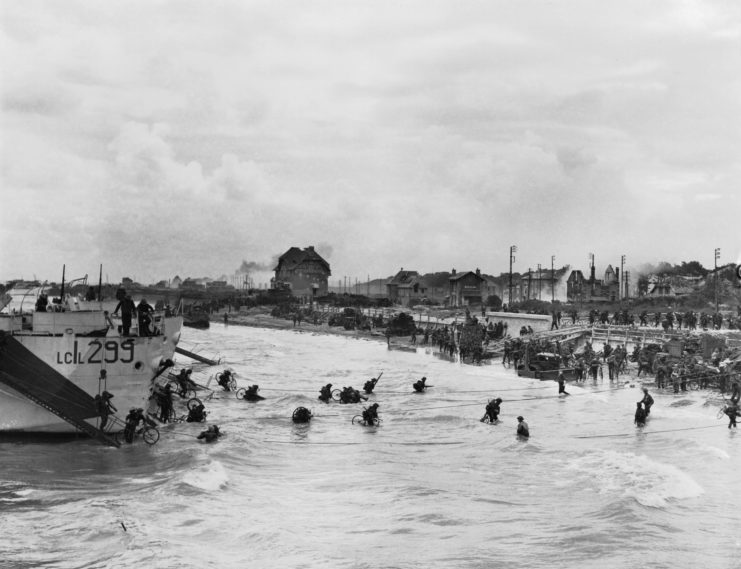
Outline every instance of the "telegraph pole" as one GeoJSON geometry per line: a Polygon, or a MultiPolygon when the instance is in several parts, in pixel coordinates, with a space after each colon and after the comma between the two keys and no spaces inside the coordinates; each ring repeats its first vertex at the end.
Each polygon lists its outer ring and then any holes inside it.
{"type": "Polygon", "coordinates": [[[528,290],[527,297],[528,301],[530,299],[531,291],[532,276],[532,272],[531,268],[528,268],[528,290]]]}
{"type": "Polygon", "coordinates": [[[718,287],[718,274],[717,270],[718,268],[717,263],[720,256],[720,248],[716,248],[714,251],[714,261],[715,283],[715,313],[718,313],[719,298],[718,287]]]}
{"type": "Polygon", "coordinates": [[[541,271],[541,265],[539,262],[538,267],[538,300],[541,300],[541,286],[542,282],[541,271]]]}
{"type": "Polygon", "coordinates": [[[626,255],[622,255],[621,258],[621,266],[619,284],[619,292],[618,296],[620,301],[624,297],[622,284],[624,279],[624,264],[626,259],[626,255]]]}
{"type": "Polygon", "coordinates": [[[590,277],[589,281],[590,281],[591,296],[595,295],[594,294],[594,282],[592,278],[592,274],[594,267],[594,253],[589,253],[590,263],[590,277]]]}
{"type": "Polygon", "coordinates": [[[554,269],[555,255],[552,255],[551,259],[552,279],[551,277],[552,299],[552,303],[556,302],[555,301],[555,274],[554,269]]]}
{"type": "Polygon", "coordinates": [[[510,308],[512,303],[512,290],[513,286],[512,275],[512,266],[515,260],[514,253],[517,252],[517,246],[513,245],[510,247],[509,264],[509,302],[510,308]]]}
{"type": "Polygon", "coordinates": [[[630,298],[629,289],[629,271],[624,272],[624,286],[625,298],[628,299],[630,298]]]}

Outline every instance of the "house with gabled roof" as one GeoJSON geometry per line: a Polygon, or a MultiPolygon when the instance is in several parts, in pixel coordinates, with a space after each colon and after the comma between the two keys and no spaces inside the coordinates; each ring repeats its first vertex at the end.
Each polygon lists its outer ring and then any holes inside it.
{"type": "Polygon", "coordinates": [[[458,274],[454,268],[449,279],[450,287],[450,306],[454,307],[463,306],[467,306],[471,304],[482,303],[486,280],[482,275],[478,267],[475,272],[468,271],[458,274]]]}
{"type": "Polygon", "coordinates": [[[426,297],[427,291],[427,287],[417,271],[405,271],[403,268],[386,283],[387,292],[387,296],[393,303],[400,304],[407,306],[411,301],[420,300],[426,297]]]}
{"type": "Polygon", "coordinates": [[[328,292],[328,278],[331,274],[330,264],[316,252],[312,245],[304,249],[292,247],[279,257],[278,263],[274,270],[275,274],[274,285],[282,284],[290,286],[293,296],[325,296],[328,292]]]}
{"type": "Polygon", "coordinates": [[[677,297],[690,295],[699,291],[704,283],[703,277],[697,276],[682,276],[676,275],[672,276],[662,275],[650,275],[648,279],[648,286],[645,294],[650,297],[671,296],[677,297]]]}

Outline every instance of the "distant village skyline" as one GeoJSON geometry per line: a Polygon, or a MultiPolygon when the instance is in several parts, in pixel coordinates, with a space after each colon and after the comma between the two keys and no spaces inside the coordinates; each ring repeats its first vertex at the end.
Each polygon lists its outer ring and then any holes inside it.
{"type": "MultiPolygon", "coordinates": [[[[593,281],[605,289],[596,296],[615,296],[615,291],[607,285],[614,280],[619,295],[629,296],[639,293],[639,280],[677,269],[682,273],[681,266],[687,265],[686,276],[692,276],[701,268],[710,273],[714,267],[707,267],[695,260],[687,260],[674,264],[664,261],[643,264],[641,268],[631,273],[630,266],[607,263],[602,269],[596,261],[596,256],[590,255],[590,262],[596,262],[593,268],[588,264],[586,270],[569,264],[551,266],[529,267],[524,270],[517,270],[513,264],[512,273],[516,298],[542,298],[542,290],[560,300],[567,300],[567,279],[570,296],[572,284],[581,291],[575,295],[583,294],[582,287],[584,282],[593,281]]],[[[222,283],[238,288],[264,289],[272,286],[277,271],[268,271],[266,267],[275,265],[278,270],[287,257],[299,255],[293,262],[301,261],[305,254],[314,255],[317,260],[324,264],[324,260],[310,244],[304,249],[292,247],[282,255],[275,255],[270,264],[260,264],[243,260],[239,268],[231,274],[225,273],[218,275],[192,275],[185,272],[151,282],[142,282],[134,276],[127,275],[118,280],[110,280],[106,274],[105,284],[137,283],[143,286],[165,286],[176,289],[189,282],[193,285],[204,286],[222,283]]],[[[331,291],[363,293],[366,288],[370,293],[370,285],[383,288],[403,274],[417,275],[421,279],[436,275],[456,275],[456,267],[447,270],[421,271],[412,268],[401,268],[395,273],[383,276],[371,277],[368,273],[365,279],[346,275],[338,276],[332,272],[330,263],[325,263],[322,272],[327,272],[321,294],[331,291]]],[[[499,281],[508,279],[509,271],[487,272],[477,268],[459,270],[461,274],[469,272],[485,275],[489,281],[489,293],[509,296],[509,291],[503,288],[499,281]],[[492,282],[498,283],[498,289],[492,282]]],[[[88,283],[93,284],[98,281],[88,274],[88,283]]],[[[67,275],[68,281],[80,277],[67,275]]],[[[53,279],[43,279],[48,282],[60,282],[53,279]]],[[[667,286],[654,281],[654,286],[667,286]]],[[[594,286],[591,286],[591,296],[595,294],[594,286]]],[[[728,264],[718,263],[719,268],[728,264]]],[[[305,285],[310,286],[311,278],[305,285]]]]}

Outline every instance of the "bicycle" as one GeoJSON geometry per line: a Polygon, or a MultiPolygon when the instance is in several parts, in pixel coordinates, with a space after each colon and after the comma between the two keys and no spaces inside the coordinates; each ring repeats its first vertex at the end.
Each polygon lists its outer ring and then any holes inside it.
{"type": "Polygon", "coordinates": [[[235,391],[237,388],[237,384],[235,376],[233,373],[229,373],[227,377],[228,379],[224,381],[225,372],[222,372],[215,375],[216,382],[226,391],[235,391]]]}
{"type": "Polygon", "coordinates": [[[203,404],[201,400],[195,397],[193,397],[188,401],[186,405],[188,410],[190,411],[199,405],[203,404]]]}
{"type": "Polygon", "coordinates": [[[303,407],[298,407],[293,411],[292,418],[293,423],[308,423],[313,416],[311,412],[307,408],[303,407]]]}
{"type": "Polygon", "coordinates": [[[132,442],[139,434],[147,445],[151,446],[157,443],[160,437],[159,431],[155,426],[145,425],[131,432],[128,426],[121,430],[117,431],[114,435],[114,439],[120,444],[124,442],[132,442]],[[131,441],[127,440],[127,433],[130,437],[131,441]]]}
{"type": "Polygon", "coordinates": [[[372,424],[369,425],[362,415],[357,415],[352,418],[351,423],[366,426],[379,426],[381,423],[381,419],[376,417],[372,420],[372,424]],[[357,419],[357,424],[356,422],[357,419]]]}
{"type": "Polygon", "coordinates": [[[480,420],[480,422],[487,424],[496,424],[500,422],[498,418],[493,421],[491,419],[489,415],[485,414],[480,420]]]}
{"type": "Polygon", "coordinates": [[[188,399],[192,398],[196,396],[196,388],[189,386],[184,388],[179,382],[175,381],[171,381],[170,383],[172,386],[172,391],[178,395],[182,399],[188,399]]]}

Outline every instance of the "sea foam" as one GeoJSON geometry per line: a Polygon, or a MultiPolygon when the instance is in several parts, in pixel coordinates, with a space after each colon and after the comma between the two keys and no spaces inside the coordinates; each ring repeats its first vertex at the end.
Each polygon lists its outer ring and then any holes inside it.
{"type": "Polygon", "coordinates": [[[689,475],[673,465],[656,461],[644,455],[638,455],[613,451],[600,451],[578,459],[572,466],[588,475],[593,480],[598,481],[600,493],[615,493],[632,498],[644,506],[660,508],[666,506],[668,501],[694,498],[704,493],[704,489],[689,475]]]}
{"type": "Polygon", "coordinates": [[[215,491],[228,484],[228,475],[225,469],[219,461],[214,461],[207,464],[202,467],[188,472],[183,475],[182,481],[190,486],[207,491],[215,491]]]}

